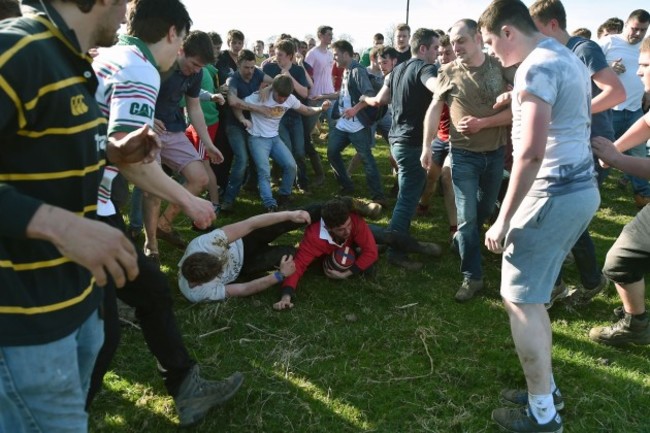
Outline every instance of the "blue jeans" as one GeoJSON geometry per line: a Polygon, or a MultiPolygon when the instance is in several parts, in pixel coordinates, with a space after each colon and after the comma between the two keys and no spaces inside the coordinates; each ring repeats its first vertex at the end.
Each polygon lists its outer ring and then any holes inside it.
{"type": "Polygon", "coordinates": [[[370,128],[364,128],[354,133],[345,132],[335,128],[329,131],[327,153],[329,161],[334,171],[335,176],[337,180],[341,185],[343,189],[350,190],[354,190],[354,185],[348,174],[341,153],[351,142],[357,153],[361,156],[365,171],[367,184],[373,199],[383,199],[384,195],[381,180],[375,159],[372,153],[370,135],[370,128]]]}
{"type": "Polygon", "coordinates": [[[135,186],[134,186],[132,191],[131,200],[131,204],[129,212],[129,228],[135,230],[140,230],[144,228],[143,221],[143,193],[141,189],[135,186]]]}
{"type": "MultiPolygon", "coordinates": [[[[643,111],[640,109],[636,111],[622,110],[613,110],[613,126],[616,139],[620,138],[635,122],[643,116],[643,111]]],[[[629,175],[625,175],[630,179],[634,194],[638,194],[645,197],[650,197],[650,185],[648,180],[629,175]]],[[[646,143],[642,142],[637,146],[626,151],[625,154],[643,158],[647,157],[646,143]]]]}
{"type": "Polygon", "coordinates": [[[388,142],[388,134],[390,130],[392,123],[392,114],[390,108],[389,108],[385,115],[371,126],[371,147],[375,147],[375,134],[378,132],[383,137],[386,142],[388,142]]]}
{"type": "Polygon", "coordinates": [[[71,334],[56,341],[44,344],[28,346],[10,346],[0,347],[0,432],[34,432],[57,433],[66,432],[75,433],[88,431],[88,415],[85,410],[86,396],[96,357],[103,343],[103,323],[96,309],[83,324],[71,334]]]}
{"type": "MultiPolygon", "coordinates": [[[[571,250],[575,260],[575,264],[579,272],[583,287],[588,290],[594,289],[601,281],[602,274],[597,262],[594,245],[588,230],[585,230],[580,236],[571,250]]],[[[555,284],[559,284],[562,278],[562,269],[561,269],[555,284]]]]}
{"type": "Polygon", "coordinates": [[[221,202],[232,204],[237,197],[244,181],[248,164],[248,159],[247,142],[249,135],[242,125],[226,124],[226,132],[233,154],[233,160],[227,185],[221,202]]]}
{"type": "Polygon", "coordinates": [[[289,112],[285,114],[280,123],[279,132],[279,136],[291,153],[297,165],[298,185],[303,189],[308,186],[308,180],[305,159],[305,147],[303,123],[300,114],[289,112]]]}
{"type": "MultiPolygon", "coordinates": [[[[335,122],[332,121],[331,117],[334,104],[332,104],[326,112],[309,116],[304,116],[304,118],[307,122],[304,123],[305,132],[310,133],[318,122],[318,121],[324,117],[326,117],[328,124],[330,130],[334,128],[335,122]]],[[[320,107],[324,101],[322,100],[316,101],[312,100],[308,100],[308,105],[311,107],[320,107]]]]}
{"type": "MultiPolygon", "coordinates": [[[[417,204],[426,184],[426,172],[422,167],[420,162],[421,150],[421,146],[417,145],[409,145],[400,143],[396,143],[390,146],[392,154],[396,161],[398,166],[398,177],[399,191],[397,199],[389,225],[387,229],[398,232],[408,233],[413,216],[415,215],[417,204]]],[[[404,252],[398,251],[393,248],[389,248],[387,252],[388,256],[392,258],[397,258],[406,256],[404,252]]]]}
{"type": "Polygon", "coordinates": [[[270,184],[271,179],[269,157],[282,168],[282,179],[278,194],[286,196],[290,195],[291,191],[296,175],[296,163],[291,153],[279,136],[269,138],[249,136],[249,148],[251,156],[256,166],[258,177],[258,183],[260,194],[263,204],[267,208],[278,205],[276,201],[273,197],[270,184]]]}
{"type": "Polygon", "coordinates": [[[492,213],[503,178],[505,145],[492,152],[473,152],[461,149],[456,149],[451,145],[451,166],[452,180],[457,210],[458,230],[454,237],[454,241],[458,249],[461,259],[461,271],[464,277],[477,280],[482,279],[481,256],[481,240],[480,231],[483,224],[492,213]]]}

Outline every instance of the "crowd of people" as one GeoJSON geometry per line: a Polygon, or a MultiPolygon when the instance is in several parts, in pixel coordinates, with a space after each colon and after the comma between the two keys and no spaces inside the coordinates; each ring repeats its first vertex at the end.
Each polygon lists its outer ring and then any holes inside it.
{"type": "Polygon", "coordinates": [[[650,137],[650,38],[646,38],[650,14],[642,8],[631,12],[626,21],[610,17],[598,29],[596,42],[586,28],[570,33],[561,0],[537,0],[529,7],[517,0],[494,0],[478,18],[455,21],[447,31],[397,25],[391,44],[379,32],[360,56],[349,41],[335,40],[332,26],[318,26],[316,39],[301,40],[284,33],[269,46],[256,40],[254,51],[244,49],[245,37],[241,30],[229,30],[224,51],[220,34],[191,30],[191,18],[181,0],[22,0],[0,0],[0,136],[0,431],[87,432],[88,413],[119,344],[118,298],[133,308],[183,427],[195,424],[235,395],[245,380],[239,371],[222,380],[206,380],[187,349],[174,314],[171,288],[160,268],[160,248],[172,246],[185,252],[177,268],[179,289],[189,302],[219,301],[229,297],[250,296],[279,283],[278,311],[294,308],[298,281],[310,265],[340,251],[352,251],[353,263],[344,269],[323,266],[325,276],[332,279],[373,278],[382,249],[388,263],[417,273],[424,264],[408,256],[440,257],[440,245],[415,239],[408,233],[415,214],[426,215],[437,183],[443,193],[451,247],[461,259],[457,302],[468,302],[483,291],[482,246],[502,256],[500,291],[528,388],[504,390],[500,397],[510,405],[493,411],[492,418],[501,428],[514,432],[562,432],[564,401],[552,371],[552,334],[548,311],[562,297],[577,305],[587,303],[613,282],[622,301],[616,324],[591,328],[589,338],[604,345],[650,344],[650,322],[646,311],[644,274],[650,263],[650,171],[646,143],[650,137]],[[588,227],[600,204],[599,188],[613,166],[624,171],[618,185],[630,185],[638,214],[623,230],[600,267],[588,227]],[[311,135],[318,125],[327,124],[326,154],[337,188],[331,200],[294,209],[291,194],[323,187],[327,173],[311,135]],[[389,142],[396,198],[387,228],[367,223],[390,209],[374,150],[378,136],[389,142]],[[237,199],[243,187],[259,191],[259,215],[238,219],[237,199]],[[572,253],[583,284],[570,295],[562,277],[562,264],[572,253]],[[198,236],[188,243],[174,226],[178,213],[187,214],[198,236]],[[280,235],[293,230],[305,230],[299,246],[272,244],[280,235]],[[369,196],[360,199],[351,173],[362,164],[369,196]],[[213,223],[220,214],[230,214],[237,222],[218,228],[213,223]],[[346,167],[342,151],[351,144],[357,154],[346,167]],[[129,207],[128,226],[120,212],[129,207]],[[125,19],[125,33],[115,34],[125,19]],[[144,244],[135,242],[144,230],[144,244]]]}

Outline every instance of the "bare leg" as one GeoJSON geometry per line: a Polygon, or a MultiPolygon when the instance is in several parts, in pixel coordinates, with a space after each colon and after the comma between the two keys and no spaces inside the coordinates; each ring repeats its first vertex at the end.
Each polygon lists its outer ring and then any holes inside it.
{"type": "Polygon", "coordinates": [[[159,198],[144,191],[143,200],[143,221],[145,232],[145,236],[144,251],[147,255],[151,253],[158,254],[158,245],[156,233],[158,224],[158,218],[160,213],[161,201],[159,198]]]}
{"type": "Polygon", "coordinates": [[[214,204],[219,204],[219,194],[217,181],[216,176],[210,165],[210,161],[208,160],[201,161],[205,168],[208,178],[207,190],[208,190],[210,201],[214,204]]]}
{"type": "MultiPolygon", "coordinates": [[[[208,184],[208,173],[202,161],[192,161],[180,171],[186,180],[186,182],[183,186],[196,197],[204,191],[208,184]]],[[[179,206],[170,204],[158,220],[158,227],[159,227],[166,232],[172,231],[172,222],[181,210],[179,206]]]]}
{"type": "Polygon", "coordinates": [[[630,314],[635,315],[639,315],[646,311],[645,304],[645,282],[643,278],[639,281],[623,285],[615,283],[616,290],[621,298],[625,311],[630,314]]]}
{"type": "Polygon", "coordinates": [[[528,391],[530,394],[539,395],[550,394],[551,366],[551,352],[552,336],[549,316],[543,304],[516,304],[504,299],[504,304],[510,320],[511,331],[517,353],[526,378],[528,391]]]}

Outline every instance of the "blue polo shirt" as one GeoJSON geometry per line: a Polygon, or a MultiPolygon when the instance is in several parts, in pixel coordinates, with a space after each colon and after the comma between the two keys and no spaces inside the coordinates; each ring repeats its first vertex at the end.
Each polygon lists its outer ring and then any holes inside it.
{"type": "MultiPolygon", "coordinates": [[[[256,68],[249,82],[246,82],[237,70],[227,81],[229,89],[236,89],[237,97],[243,100],[248,96],[259,90],[260,87],[264,80],[265,74],[260,69],[256,68]]],[[[235,117],[231,110],[228,110],[227,123],[239,125],[239,121],[235,117]]],[[[243,111],[245,118],[250,119],[250,111],[243,111]]]]}
{"type": "Polygon", "coordinates": [[[184,114],[180,106],[181,99],[186,96],[198,99],[201,88],[201,82],[203,74],[202,68],[198,73],[188,76],[183,74],[177,63],[172,73],[162,82],[155,109],[155,118],[163,121],[168,132],[183,132],[187,127],[184,114]]]}

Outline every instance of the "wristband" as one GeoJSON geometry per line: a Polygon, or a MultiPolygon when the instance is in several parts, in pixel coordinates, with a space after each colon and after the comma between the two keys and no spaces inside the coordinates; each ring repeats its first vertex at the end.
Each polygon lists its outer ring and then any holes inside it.
{"type": "Polygon", "coordinates": [[[284,274],[283,274],[279,271],[275,271],[273,275],[274,275],[276,279],[279,283],[283,282],[285,278],[284,274]]]}

